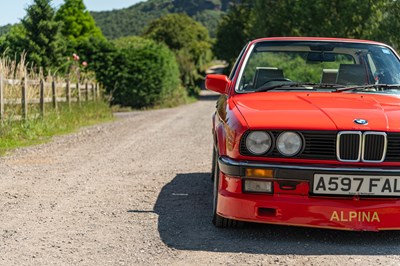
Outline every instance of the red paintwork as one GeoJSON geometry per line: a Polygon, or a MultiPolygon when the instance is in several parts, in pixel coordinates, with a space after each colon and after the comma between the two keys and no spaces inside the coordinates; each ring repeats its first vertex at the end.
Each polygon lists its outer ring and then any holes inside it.
{"type": "Polygon", "coordinates": [[[207,89],[223,94],[227,94],[231,82],[225,75],[213,74],[209,74],[206,78],[205,85],[207,89]]]}
{"type": "MultiPolygon", "coordinates": [[[[360,167],[378,166],[377,164],[365,163],[345,163],[337,161],[296,159],[288,158],[255,158],[239,155],[239,143],[242,135],[247,129],[324,130],[368,130],[390,132],[400,132],[400,100],[398,96],[372,94],[348,93],[267,92],[263,93],[237,94],[234,89],[238,76],[237,71],[231,82],[219,75],[209,76],[206,80],[206,87],[212,90],[227,95],[221,108],[213,118],[213,131],[219,154],[240,161],[274,162],[304,164],[318,164],[341,165],[360,167]],[[356,116],[369,121],[368,126],[359,127],[352,122],[356,116]]],[[[274,183],[274,195],[242,193],[242,178],[228,176],[221,172],[220,177],[218,204],[217,213],[226,218],[255,222],[351,230],[400,230],[400,199],[357,198],[341,197],[312,197],[308,195],[310,184],[306,181],[298,185],[293,191],[281,190],[277,182],[274,183]],[[268,208],[276,210],[263,212],[258,208],[268,208]],[[376,211],[380,221],[371,218],[376,211]],[[371,215],[369,220],[361,215],[371,215]]],[[[267,41],[300,40],[316,40],[384,44],[363,40],[324,38],[292,37],[258,39],[252,42],[267,41]]],[[[400,167],[400,162],[379,163],[379,167],[400,167]]],[[[239,65],[239,70],[243,63],[244,55],[239,65]]]]}
{"type": "MultiPolygon", "coordinates": [[[[306,182],[296,190],[296,194],[289,194],[276,191],[273,195],[249,194],[243,194],[241,190],[241,180],[237,178],[229,177],[222,174],[222,178],[219,197],[218,207],[218,213],[225,217],[239,220],[275,224],[313,227],[330,229],[351,230],[368,231],[391,230],[400,230],[398,218],[400,214],[400,199],[350,199],[340,198],[334,199],[325,197],[311,197],[307,196],[308,186],[306,182]],[[274,209],[276,213],[271,213],[263,214],[260,208],[265,208],[274,209]],[[378,214],[378,219],[372,219],[375,212],[378,214]],[[350,217],[355,214],[357,214],[357,217],[350,217]],[[369,215],[369,221],[367,221],[367,215],[369,215]],[[333,213],[336,212],[337,216],[333,213]]],[[[277,184],[274,189],[278,189],[277,184]]]]}
{"type": "Polygon", "coordinates": [[[397,131],[400,127],[400,102],[398,97],[394,96],[366,94],[355,94],[307,93],[303,92],[299,93],[287,92],[289,93],[269,92],[268,93],[248,94],[244,94],[232,96],[232,100],[236,103],[238,108],[244,117],[249,128],[256,129],[269,129],[264,126],[269,125],[276,129],[328,130],[366,130],[387,131],[391,129],[397,131]],[[353,124],[354,116],[363,117],[369,121],[368,125],[361,127],[353,124]]]}
{"type": "Polygon", "coordinates": [[[262,38],[254,40],[250,43],[254,43],[262,41],[324,41],[345,42],[366,43],[388,46],[387,45],[382,43],[368,40],[353,39],[347,38],[336,38],[316,37],[271,37],[269,38],[262,38]]]}

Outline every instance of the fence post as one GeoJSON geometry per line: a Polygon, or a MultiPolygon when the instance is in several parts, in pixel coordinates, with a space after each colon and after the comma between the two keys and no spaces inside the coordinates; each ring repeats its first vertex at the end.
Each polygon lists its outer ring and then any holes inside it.
{"type": "Polygon", "coordinates": [[[68,105],[69,110],[71,107],[71,98],[70,83],[69,79],[66,79],[66,98],[68,105]]]}
{"type": "Polygon", "coordinates": [[[40,89],[39,87],[40,91],[40,113],[41,117],[44,117],[45,109],[45,101],[44,96],[45,84],[43,79],[41,77],[40,82],[40,89]]]}
{"type": "Polygon", "coordinates": [[[77,100],[80,107],[81,105],[81,93],[79,80],[76,84],[77,94],[77,100]]]}
{"type": "Polygon", "coordinates": [[[89,92],[88,83],[86,80],[85,87],[85,97],[87,103],[89,100],[89,92]]]}
{"type": "Polygon", "coordinates": [[[53,108],[56,109],[57,109],[57,96],[56,83],[53,77],[52,81],[51,86],[52,84],[52,98],[53,108]]]}
{"type": "Polygon", "coordinates": [[[3,75],[4,74],[0,73],[0,120],[4,120],[4,86],[3,75]]]}
{"type": "Polygon", "coordinates": [[[100,99],[100,88],[97,82],[95,83],[96,89],[97,99],[100,99]]]}
{"type": "Polygon", "coordinates": [[[91,86],[93,99],[92,99],[94,103],[96,100],[96,94],[95,87],[93,83],[91,83],[91,86]]]}
{"type": "Polygon", "coordinates": [[[27,120],[28,114],[28,108],[27,93],[28,87],[27,80],[28,82],[27,78],[26,73],[24,77],[22,80],[22,87],[21,85],[22,91],[21,106],[22,114],[22,118],[23,120],[27,120]]]}

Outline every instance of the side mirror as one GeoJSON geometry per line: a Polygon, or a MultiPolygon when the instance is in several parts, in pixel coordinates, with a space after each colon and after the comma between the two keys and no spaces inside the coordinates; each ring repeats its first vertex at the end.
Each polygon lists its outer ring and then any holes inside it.
{"type": "Polygon", "coordinates": [[[226,75],[214,74],[210,74],[206,76],[205,85],[206,89],[222,94],[227,94],[230,86],[231,82],[226,75]]]}

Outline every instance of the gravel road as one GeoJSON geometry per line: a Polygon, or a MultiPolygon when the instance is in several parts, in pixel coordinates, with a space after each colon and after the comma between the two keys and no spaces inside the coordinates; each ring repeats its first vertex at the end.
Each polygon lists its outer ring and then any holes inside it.
{"type": "Polygon", "coordinates": [[[171,109],[137,112],[118,114],[118,121],[83,129],[74,134],[57,137],[50,143],[18,150],[7,156],[0,158],[0,265],[271,265],[400,265],[400,232],[361,233],[254,224],[249,224],[243,230],[217,229],[211,224],[212,186],[210,181],[211,155],[211,115],[215,107],[216,95],[203,94],[201,100],[192,104],[171,109]]]}

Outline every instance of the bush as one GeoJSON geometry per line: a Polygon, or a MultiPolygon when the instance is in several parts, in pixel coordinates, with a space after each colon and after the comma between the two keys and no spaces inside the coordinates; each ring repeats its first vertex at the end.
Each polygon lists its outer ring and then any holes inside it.
{"type": "Polygon", "coordinates": [[[135,108],[142,108],[158,106],[167,106],[179,104],[186,100],[184,89],[180,86],[179,69],[174,55],[165,44],[158,44],[151,40],[144,39],[139,37],[128,37],[119,39],[114,42],[116,49],[113,65],[116,68],[114,80],[114,85],[111,91],[112,97],[112,103],[124,106],[129,106],[135,108]]]}
{"type": "Polygon", "coordinates": [[[150,23],[144,35],[146,37],[159,42],[165,43],[175,54],[179,66],[182,83],[186,88],[190,96],[197,96],[200,90],[195,86],[203,79],[203,75],[206,69],[205,68],[212,58],[211,46],[211,42],[208,31],[204,26],[197,22],[186,14],[168,14],[150,23]]]}

